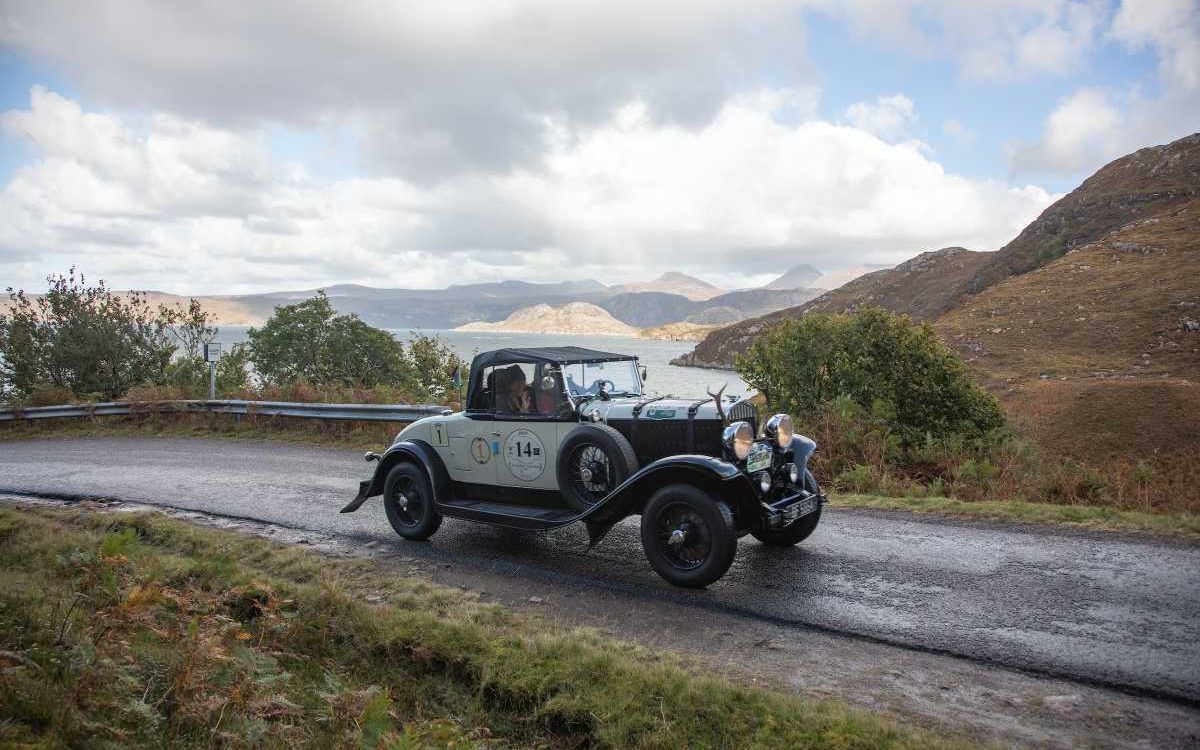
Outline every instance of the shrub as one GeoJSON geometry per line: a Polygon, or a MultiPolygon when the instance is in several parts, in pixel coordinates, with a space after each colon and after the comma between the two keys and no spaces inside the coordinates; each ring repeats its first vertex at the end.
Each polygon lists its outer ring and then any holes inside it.
{"type": "Polygon", "coordinates": [[[264,386],[279,387],[294,383],[306,383],[319,389],[334,387],[358,389],[385,386],[396,388],[416,400],[441,400],[448,396],[450,373],[462,363],[447,343],[437,338],[414,333],[408,349],[388,332],[371,326],[354,315],[337,315],[324,291],[311,298],[292,305],[277,307],[272,316],[261,328],[250,328],[248,356],[264,386]]]}
{"type": "Polygon", "coordinates": [[[102,281],[92,287],[73,267],[67,275],[48,276],[50,287],[47,294],[32,298],[23,291],[8,290],[13,307],[0,315],[0,384],[7,395],[31,393],[35,387],[48,383],[76,394],[95,393],[106,399],[117,398],[132,386],[146,381],[161,382],[175,347],[168,327],[175,321],[174,312],[161,307],[155,310],[141,293],[115,294],[102,281]]]}
{"type": "Polygon", "coordinates": [[[971,379],[961,359],[942,344],[931,327],[873,306],[851,315],[810,314],[784,322],[760,336],[745,354],[738,357],[735,365],[744,379],[762,392],[772,408],[798,414],[810,413],[843,397],[881,417],[904,446],[914,445],[931,437],[939,439],[954,435],[981,437],[1005,424],[998,402],[971,379]]]}

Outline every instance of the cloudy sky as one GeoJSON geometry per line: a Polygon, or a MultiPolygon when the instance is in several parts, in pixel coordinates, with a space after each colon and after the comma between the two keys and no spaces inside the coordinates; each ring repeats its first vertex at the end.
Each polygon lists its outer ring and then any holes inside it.
{"type": "Polygon", "coordinates": [[[709,0],[572,3],[561,0],[483,0],[479,2],[156,2],[152,0],[0,0],[0,286],[44,287],[43,276],[75,266],[116,286],[189,293],[236,293],[355,282],[378,286],[428,287],[509,278],[543,281],[592,277],[612,284],[678,269],[726,286],[755,285],[802,261],[826,270],[904,260],[921,251],[951,245],[996,250],[1062,193],[1115,156],[1186,135],[1200,124],[1200,9],[1198,0],[709,0]]]}

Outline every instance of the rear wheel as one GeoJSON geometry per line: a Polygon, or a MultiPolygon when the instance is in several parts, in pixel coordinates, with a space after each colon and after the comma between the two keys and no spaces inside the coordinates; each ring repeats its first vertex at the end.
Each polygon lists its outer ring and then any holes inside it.
{"type": "Polygon", "coordinates": [[[424,471],[414,463],[402,462],[392,468],[385,479],[383,499],[386,514],[394,530],[404,538],[412,540],[426,540],[436,532],[440,526],[443,517],[434,510],[432,490],[424,471]]]}
{"type": "Polygon", "coordinates": [[[705,586],[721,578],[732,564],[737,549],[737,532],[732,513],[728,506],[697,487],[683,484],[673,484],[660,489],[648,502],[641,517],[641,535],[644,551],[653,569],[668,582],[679,586],[696,588],[705,586]]]}
{"type": "MultiPolygon", "coordinates": [[[[814,532],[819,523],[821,515],[821,508],[819,504],[816,511],[795,521],[781,528],[768,530],[757,530],[750,532],[754,537],[766,545],[780,547],[792,546],[804,540],[814,532]]],[[[805,491],[815,494],[819,494],[819,489],[814,476],[806,468],[803,481],[805,491]]]]}
{"type": "Polygon", "coordinates": [[[577,510],[586,510],[605,497],[637,470],[638,463],[631,444],[620,432],[606,425],[580,425],[570,433],[559,447],[559,460],[556,468],[559,488],[566,502],[577,510]]]}

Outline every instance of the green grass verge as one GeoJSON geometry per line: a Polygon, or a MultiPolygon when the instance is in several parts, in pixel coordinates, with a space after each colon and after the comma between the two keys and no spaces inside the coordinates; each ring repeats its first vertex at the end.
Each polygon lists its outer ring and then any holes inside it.
{"type": "Polygon", "coordinates": [[[1121,510],[1103,506],[1069,505],[1015,501],[966,501],[942,497],[922,498],[901,498],[864,495],[833,494],[830,502],[833,507],[891,510],[1017,523],[1030,523],[1068,525],[1100,530],[1150,533],[1196,539],[1200,539],[1200,517],[1192,514],[1151,513],[1121,510]]]}
{"type": "Polygon", "coordinates": [[[451,747],[818,748],[948,748],[969,746],[832,702],[817,702],[690,673],[673,658],[479,602],[474,595],[396,576],[375,562],[332,560],[306,550],[190,525],[155,514],[124,515],[71,509],[0,508],[0,727],[0,747],[451,747]]]}

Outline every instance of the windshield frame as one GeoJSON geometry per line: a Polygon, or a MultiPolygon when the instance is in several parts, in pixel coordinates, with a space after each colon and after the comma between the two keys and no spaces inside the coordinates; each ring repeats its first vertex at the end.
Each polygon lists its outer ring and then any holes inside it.
{"type": "Polygon", "coordinates": [[[611,397],[640,397],[645,395],[637,356],[626,359],[594,362],[585,361],[560,364],[563,378],[563,383],[569,397],[577,404],[584,400],[600,397],[598,383],[602,374],[604,380],[611,381],[614,387],[607,395],[611,397]]]}

